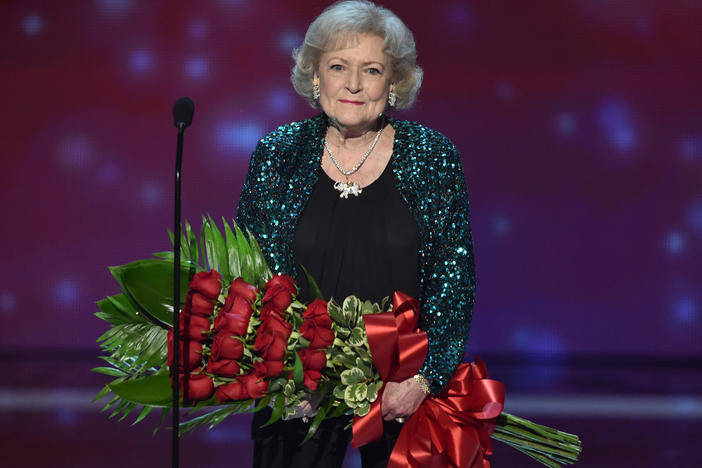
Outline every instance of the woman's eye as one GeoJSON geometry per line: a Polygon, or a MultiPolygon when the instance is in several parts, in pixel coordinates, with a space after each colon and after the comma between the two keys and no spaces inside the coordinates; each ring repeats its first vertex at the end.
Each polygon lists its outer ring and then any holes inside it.
{"type": "Polygon", "coordinates": [[[335,65],[331,65],[330,69],[334,70],[339,71],[343,69],[342,65],[338,64],[333,64],[335,65]]]}
{"type": "Polygon", "coordinates": [[[375,68],[370,68],[369,67],[368,72],[373,75],[377,74],[381,74],[381,71],[379,69],[375,68]]]}

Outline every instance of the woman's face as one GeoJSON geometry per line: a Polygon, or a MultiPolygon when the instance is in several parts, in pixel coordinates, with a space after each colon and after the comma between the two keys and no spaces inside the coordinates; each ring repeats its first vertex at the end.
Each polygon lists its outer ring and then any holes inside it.
{"type": "Polygon", "coordinates": [[[342,127],[365,130],[374,126],[379,115],[384,111],[390,86],[391,72],[390,57],[383,52],[383,39],[377,35],[357,34],[357,41],[350,41],[350,45],[338,50],[326,51],[321,55],[318,70],[314,77],[314,81],[320,88],[320,105],[325,113],[342,127]]]}

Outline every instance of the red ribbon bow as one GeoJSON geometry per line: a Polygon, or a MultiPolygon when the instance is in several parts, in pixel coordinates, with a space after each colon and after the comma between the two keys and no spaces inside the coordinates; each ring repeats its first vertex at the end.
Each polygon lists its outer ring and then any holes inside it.
{"type": "MultiPolygon", "coordinates": [[[[477,357],[474,363],[459,365],[450,382],[441,394],[428,397],[404,425],[390,457],[388,468],[420,467],[489,468],[488,456],[492,454],[490,434],[494,428],[494,419],[503,411],[505,388],[501,382],[489,379],[484,362],[477,357]]],[[[393,312],[363,316],[375,366],[384,382],[404,380],[416,374],[423,364],[428,347],[426,333],[417,329],[419,306],[417,300],[400,292],[395,292],[393,299],[393,312]]],[[[382,387],[367,416],[354,418],[352,447],[356,448],[380,438],[383,432],[383,422],[381,409],[382,387]]]]}
{"type": "Polygon", "coordinates": [[[505,386],[500,382],[489,379],[485,365],[477,356],[474,363],[463,363],[457,369],[447,387],[441,394],[427,398],[405,424],[397,440],[389,461],[388,468],[448,467],[453,468],[489,468],[490,464],[488,458],[492,453],[492,446],[490,436],[495,424],[494,419],[502,412],[504,405],[505,386]]]}
{"type": "MultiPolygon", "coordinates": [[[[402,381],[416,374],[424,362],[428,347],[426,333],[419,330],[417,326],[419,315],[419,305],[417,300],[397,290],[393,297],[393,311],[363,316],[373,361],[384,383],[391,381],[396,382],[402,381]]],[[[379,439],[383,433],[383,421],[381,409],[382,394],[384,387],[381,387],[376,400],[372,404],[369,413],[363,417],[354,416],[352,446],[356,448],[379,439]]]]}

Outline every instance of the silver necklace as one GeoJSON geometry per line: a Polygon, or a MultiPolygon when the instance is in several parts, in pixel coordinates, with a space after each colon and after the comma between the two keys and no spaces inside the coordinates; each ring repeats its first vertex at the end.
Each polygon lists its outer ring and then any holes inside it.
{"type": "Polygon", "coordinates": [[[349,193],[357,197],[362,191],[361,187],[355,182],[350,181],[348,177],[358,171],[375,147],[382,133],[384,126],[381,125],[370,147],[352,169],[346,170],[342,167],[333,154],[329,146],[326,137],[323,142],[325,147],[337,169],[346,177],[346,182],[341,182],[337,181],[334,185],[334,189],[340,192],[340,198],[348,198],[349,193]]]}

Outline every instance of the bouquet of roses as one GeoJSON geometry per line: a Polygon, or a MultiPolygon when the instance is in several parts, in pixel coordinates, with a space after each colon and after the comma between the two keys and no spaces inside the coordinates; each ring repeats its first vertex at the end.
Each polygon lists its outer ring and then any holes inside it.
{"type": "MultiPolygon", "coordinates": [[[[187,221],[181,237],[181,276],[183,309],[178,323],[181,401],[197,415],[181,423],[182,434],[202,425],[213,427],[231,414],[258,411],[270,405],[274,409],[268,424],[294,415],[297,407],[314,392],[320,401],[306,437],[312,437],[324,418],[353,414],[354,446],[364,445],[382,435],[380,400],[384,382],[404,380],[417,372],[426,355],[426,335],[416,328],[419,310],[417,300],[396,292],[391,303],[375,304],[350,296],[339,303],[323,300],[314,280],[307,275],[311,290],[318,298],[306,306],[296,299],[297,287],[291,276],[271,274],[256,239],[224,221],[224,235],[209,217],[204,219],[199,241],[187,221]]],[[[491,451],[491,438],[505,442],[552,468],[575,462],[580,452],[580,440],[574,436],[503,413],[504,385],[488,378],[484,363],[477,358],[475,362],[461,364],[442,394],[429,397],[405,424],[388,466],[421,466],[430,459],[449,466],[485,466],[491,451]]],[[[154,408],[161,407],[163,422],[171,406],[173,348],[172,303],[173,252],[160,252],[157,257],[110,268],[123,293],[100,300],[97,316],[111,323],[113,327],[99,339],[107,365],[93,370],[115,377],[96,398],[113,395],[104,409],[123,419],[139,406],[143,407],[134,423],[139,422],[154,408]]]]}

